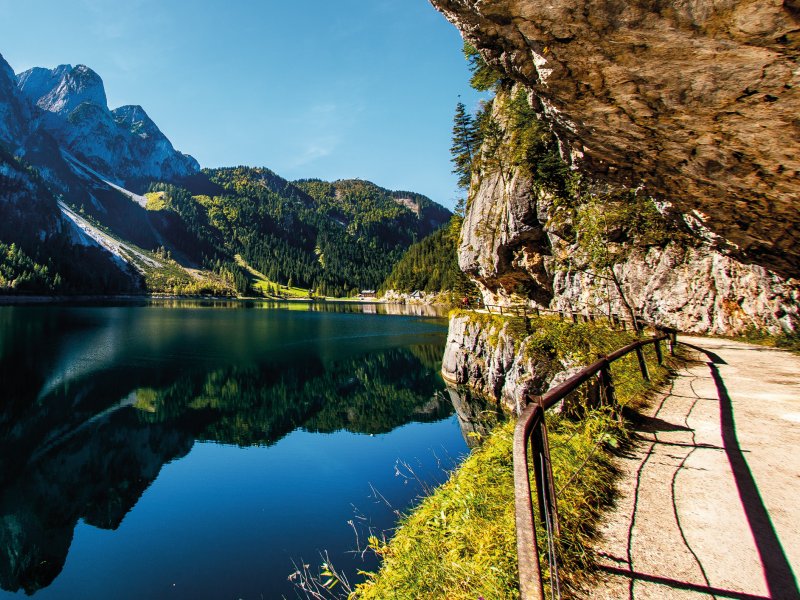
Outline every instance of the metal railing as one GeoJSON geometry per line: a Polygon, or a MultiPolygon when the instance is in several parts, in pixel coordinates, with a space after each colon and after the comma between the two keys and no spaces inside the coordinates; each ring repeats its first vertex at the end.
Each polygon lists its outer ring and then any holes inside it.
{"type": "Polygon", "coordinates": [[[560,597],[556,540],[559,534],[558,509],[545,422],[545,412],[586,383],[596,383],[599,403],[618,409],[611,367],[612,363],[632,353],[636,354],[643,379],[649,382],[650,376],[643,349],[652,343],[659,364],[663,363],[662,341],[667,341],[670,351],[674,354],[677,330],[661,329],[651,338],[636,341],[598,360],[541,396],[528,396],[528,404],[519,417],[514,436],[513,449],[516,530],[521,600],[544,600],[544,582],[540,565],[530,481],[532,469],[536,486],[539,517],[547,536],[546,557],[549,564],[549,578],[553,597],[560,597]],[[531,448],[532,466],[528,459],[528,448],[531,448]]]}

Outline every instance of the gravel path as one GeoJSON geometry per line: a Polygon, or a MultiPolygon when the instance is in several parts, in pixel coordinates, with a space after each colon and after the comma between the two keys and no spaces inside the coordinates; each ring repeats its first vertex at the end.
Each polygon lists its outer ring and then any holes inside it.
{"type": "Polygon", "coordinates": [[[800,599],[796,575],[800,570],[800,356],[773,349],[725,340],[683,337],[679,340],[691,346],[694,360],[686,363],[668,391],[660,396],[642,420],[639,430],[639,443],[618,463],[623,473],[620,498],[602,528],[602,539],[596,549],[601,567],[601,582],[585,596],[594,599],[671,599],[675,598],[800,599]]]}

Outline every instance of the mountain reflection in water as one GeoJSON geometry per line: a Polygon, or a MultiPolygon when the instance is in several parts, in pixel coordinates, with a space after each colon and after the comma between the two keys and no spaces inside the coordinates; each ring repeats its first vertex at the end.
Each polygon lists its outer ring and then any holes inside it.
{"type": "MultiPolygon", "coordinates": [[[[0,308],[0,373],[5,391],[0,410],[0,588],[31,594],[50,585],[62,571],[79,521],[107,530],[116,530],[166,464],[187,455],[197,441],[243,447],[270,446],[296,429],[322,433],[384,434],[410,422],[435,422],[454,414],[453,404],[439,376],[443,339],[442,323],[431,320],[345,314],[317,314],[268,311],[155,308],[6,308],[0,308]]],[[[475,430],[475,412],[455,393],[464,431],[475,430]]]]}

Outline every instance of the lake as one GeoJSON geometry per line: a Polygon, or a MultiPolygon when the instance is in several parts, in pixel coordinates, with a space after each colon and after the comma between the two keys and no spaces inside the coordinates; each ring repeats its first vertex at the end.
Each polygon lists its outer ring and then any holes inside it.
{"type": "Polygon", "coordinates": [[[375,568],[374,559],[353,552],[371,532],[388,531],[425,488],[442,481],[468,450],[455,407],[462,399],[446,389],[439,373],[447,326],[442,318],[380,314],[387,308],[373,305],[292,305],[174,302],[160,305],[86,306],[0,306],[0,529],[0,599],[33,595],[36,599],[147,598],[296,598],[294,586],[288,579],[296,564],[320,565],[323,551],[346,573],[375,568]]]}

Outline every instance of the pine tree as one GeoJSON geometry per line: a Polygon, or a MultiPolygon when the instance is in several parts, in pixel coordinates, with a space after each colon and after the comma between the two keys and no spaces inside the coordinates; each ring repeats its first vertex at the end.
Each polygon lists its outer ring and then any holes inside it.
{"type": "Polygon", "coordinates": [[[474,154],[477,149],[478,135],[473,117],[466,112],[466,106],[459,101],[456,106],[453,129],[453,143],[451,147],[451,159],[455,167],[452,172],[459,176],[458,183],[459,187],[466,189],[470,186],[471,168],[474,154]]]}

